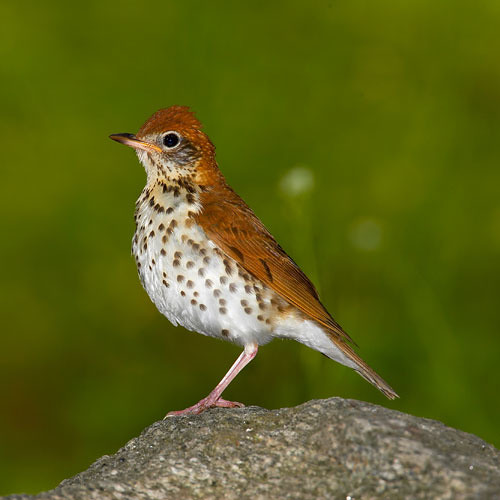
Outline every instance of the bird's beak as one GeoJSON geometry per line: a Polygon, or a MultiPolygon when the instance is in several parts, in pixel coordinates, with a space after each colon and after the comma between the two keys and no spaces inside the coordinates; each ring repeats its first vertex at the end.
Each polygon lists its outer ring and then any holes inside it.
{"type": "Polygon", "coordinates": [[[121,134],[113,134],[108,136],[113,140],[136,149],[141,149],[147,151],[153,151],[159,153],[163,152],[161,148],[156,145],[137,139],[134,134],[123,133],[121,134]]]}

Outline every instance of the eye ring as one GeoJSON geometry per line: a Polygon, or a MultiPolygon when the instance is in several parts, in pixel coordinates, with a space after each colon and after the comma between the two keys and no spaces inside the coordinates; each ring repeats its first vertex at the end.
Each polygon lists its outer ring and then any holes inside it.
{"type": "Polygon", "coordinates": [[[164,134],[162,141],[165,146],[170,149],[174,148],[179,144],[181,139],[179,134],[178,133],[173,131],[170,131],[164,134]]]}

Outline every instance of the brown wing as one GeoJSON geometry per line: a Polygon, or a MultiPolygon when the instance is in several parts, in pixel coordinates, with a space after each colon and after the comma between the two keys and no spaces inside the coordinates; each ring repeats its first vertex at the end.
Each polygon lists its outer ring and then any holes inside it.
{"type": "Polygon", "coordinates": [[[235,260],[248,272],[266,284],[288,302],[317,322],[327,328],[331,335],[337,339],[354,343],[331,316],[321,303],[316,289],[307,277],[279,245],[253,212],[239,196],[228,185],[200,193],[203,210],[196,217],[198,223],[202,226],[208,237],[228,255],[235,260]]]}

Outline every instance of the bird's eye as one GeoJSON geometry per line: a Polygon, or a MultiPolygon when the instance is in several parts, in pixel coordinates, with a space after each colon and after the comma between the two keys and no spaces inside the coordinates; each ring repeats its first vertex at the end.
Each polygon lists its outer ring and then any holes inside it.
{"type": "Polygon", "coordinates": [[[179,144],[180,140],[180,138],[178,134],[174,132],[168,132],[163,138],[163,144],[168,148],[172,148],[179,144]]]}

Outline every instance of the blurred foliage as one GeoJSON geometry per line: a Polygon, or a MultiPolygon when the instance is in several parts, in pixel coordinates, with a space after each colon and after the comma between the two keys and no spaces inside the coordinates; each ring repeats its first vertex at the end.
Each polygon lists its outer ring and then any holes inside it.
{"type": "Polygon", "coordinates": [[[353,372],[294,342],[271,342],[227,390],[226,397],[270,408],[295,405],[311,398],[338,396],[362,399],[417,415],[438,419],[500,445],[500,402],[498,395],[500,244],[500,75],[499,2],[394,1],[160,2],[37,2],[3,1],[0,37],[0,107],[2,240],[0,390],[0,494],[49,488],[120,446],[166,412],[192,404],[210,391],[240,352],[237,347],[172,327],[155,309],[139,283],[130,251],[134,204],[146,178],[133,152],[108,140],[109,133],[134,132],[156,109],[174,104],[191,105],[218,148],[218,160],[224,174],[316,284],[328,309],[361,346],[360,353],[402,396],[391,403],[353,372]]]}

